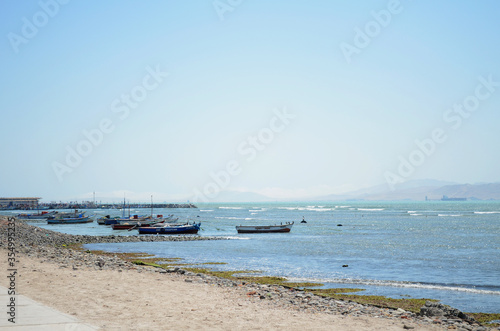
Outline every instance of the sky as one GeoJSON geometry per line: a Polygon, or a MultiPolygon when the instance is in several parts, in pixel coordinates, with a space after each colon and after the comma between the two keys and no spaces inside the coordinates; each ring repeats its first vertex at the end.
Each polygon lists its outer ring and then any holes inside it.
{"type": "Polygon", "coordinates": [[[91,199],[94,191],[98,200],[124,199],[148,202],[152,194],[157,201],[216,201],[221,191],[253,192],[277,199],[296,199],[342,193],[381,184],[393,189],[398,183],[425,178],[464,183],[499,182],[500,118],[500,3],[496,1],[304,1],[224,0],[158,1],[83,1],[53,0],[27,1],[0,0],[0,141],[0,196],[38,196],[47,201],[91,199]]]}

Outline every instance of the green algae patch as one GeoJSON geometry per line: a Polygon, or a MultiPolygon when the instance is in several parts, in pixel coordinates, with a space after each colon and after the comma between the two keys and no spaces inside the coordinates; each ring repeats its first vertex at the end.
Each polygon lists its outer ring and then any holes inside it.
{"type": "Polygon", "coordinates": [[[189,271],[195,273],[200,273],[227,279],[236,280],[240,278],[234,276],[234,274],[238,274],[255,273],[259,271],[244,270],[236,271],[217,271],[204,268],[199,268],[193,267],[191,268],[183,268],[187,271],[189,271]]]}
{"type": "Polygon", "coordinates": [[[71,249],[77,251],[84,251],[83,246],[85,244],[79,243],[71,243],[67,244],[63,244],[62,247],[67,249],[71,249]]]}
{"type": "Polygon", "coordinates": [[[145,262],[140,260],[135,260],[130,262],[136,265],[149,266],[159,268],[161,268],[161,266],[157,264],[149,262],[145,262]]]}
{"type": "Polygon", "coordinates": [[[258,273],[261,271],[249,270],[223,271],[216,271],[204,268],[185,268],[185,270],[196,273],[201,273],[221,278],[228,279],[238,282],[247,283],[253,283],[267,285],[277,285],[286,287],[291,288],[301,288],[308,287],[323,286],[323,284],[306,282],[302,283],[296,282],[290,282],[285,278],[281,277],[267,276],[242,276],[237,274],[253,274],[258,273]]]}
{"type": "Polygon", "coordinates": [[[320,295],[325,297],[337,294],[357,292],[364,291],[364,289],[348,288],[330,288],[326,289],[306,289],[306,291],[311,292],[314,294],[320,295]]]}
{"type": "Polygon", "coordinates": [[[500,326],[500,314],[498,313],[467,313],[465,314],[473,318],[478,322],[484,325],[491,327],[496,327],[500,326]]]}
{"type": "Polygon", "coordinates": [[[416,313],[420,313],[420,308],[424,306],[427,300],[435,302],[438,300],[424,299],[426,298],[418,299],[397,299],[380,296],[370,296],[358,295],[342,294],[348,292],[363,291],[360,289],[352,289],[348,288],[346,289],[319,289],[307,290],[313,293],[326,297],[330,297],[335,299],[354,302],[362,304],[366,304],[382,308],[396,309],[400,308],[404,310],[416,313]]]}
{"type": "Polygon", "coordinates": [[[278,285],[280,285],[289,288],[297,288],[304,289],[312,287],[320,287],[325,285],[321,283],[303,282],[284,282],[278,285]]]}
{"type": "Polygon", "coordinates": [[[169,264],[183,259],[180,258],[165,258],[151,257],[147,257],[147,256],[143,258],[144,262],[157,264],[162,265],[171,265],[169,264]]]}
{"type": "Polygon", "coordinates": [[[130,262],[140,258],[152,257],[155,255],[144,253],[124,253],[110,252],[99,250],[88,250],[87,253],[98,255],[114,257],[117,257],[130,262]]]}

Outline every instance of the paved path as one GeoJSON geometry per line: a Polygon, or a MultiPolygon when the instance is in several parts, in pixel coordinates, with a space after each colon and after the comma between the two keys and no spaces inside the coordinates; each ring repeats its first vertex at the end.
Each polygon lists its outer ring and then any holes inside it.
{"type": "Polygon", "coordinates": [[[98,330],[98,328],[81,322],[75,318],[33,300],[23,295],[19,295],[15,296],[15,324],[9,321],[9,309],[8,305],[10,301],[7,288],[0,286],[0,307],[2,307],[0,311],[0,331],[9,330],[17,331],[15,330],[58,331],[89,331],[98,330]]]}

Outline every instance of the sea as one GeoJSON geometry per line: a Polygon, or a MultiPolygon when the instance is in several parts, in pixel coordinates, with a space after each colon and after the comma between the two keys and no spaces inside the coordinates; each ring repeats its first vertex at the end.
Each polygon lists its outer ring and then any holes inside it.
{"type": "MultiPolygon", "coordinates": [[[[218,262],[222,264],[206,265],[216,270],[258,270],[260,275],[281,276],[289,280],[322,283],[324,288],[344,287],[365,289],[360,295],[378,295],[396,298],[428,298],[437,300],[465,312],[500,313],[500,201],[399,201],[395,202],[343,201],[335,202],[211,203],[198,205],[197,209],[155,209],[153,214],[173,214],[181,220],[201,222],[201,230],[197,235],[222,237],[229,240],[99,244],[85,245],[89,249],[96,249],[114,252],[146,252],[158,257],[183,258],[182,263],[196,264],[218,262]],[[238,234],[235,225],[272,225],[294,221],[291,233],[259,234],[238,234]]],[[[109,227],[95,223],[70,225],[48,225],[43,222],[35,221],[30,223],[44,228],[71,234],[104,235],[132,235],[137,231],[114,231],[109,227]]],[[[121,215],[122,210],[87,210],[88,216],[121,215]]],[[[132,214],[150,214],[151,209],[131,209],[132,214]]]]}

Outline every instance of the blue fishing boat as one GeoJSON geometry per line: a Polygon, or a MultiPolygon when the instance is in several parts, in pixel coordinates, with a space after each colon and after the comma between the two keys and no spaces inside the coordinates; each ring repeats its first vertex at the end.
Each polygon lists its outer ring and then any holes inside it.
{"type": "Polygon", "coordinates": [[[201,227],[201,223],[194,223],[192,224],[165,224],[160,226],[142,227],[138,227],[139,234],[197,234],[201,227]]]}

